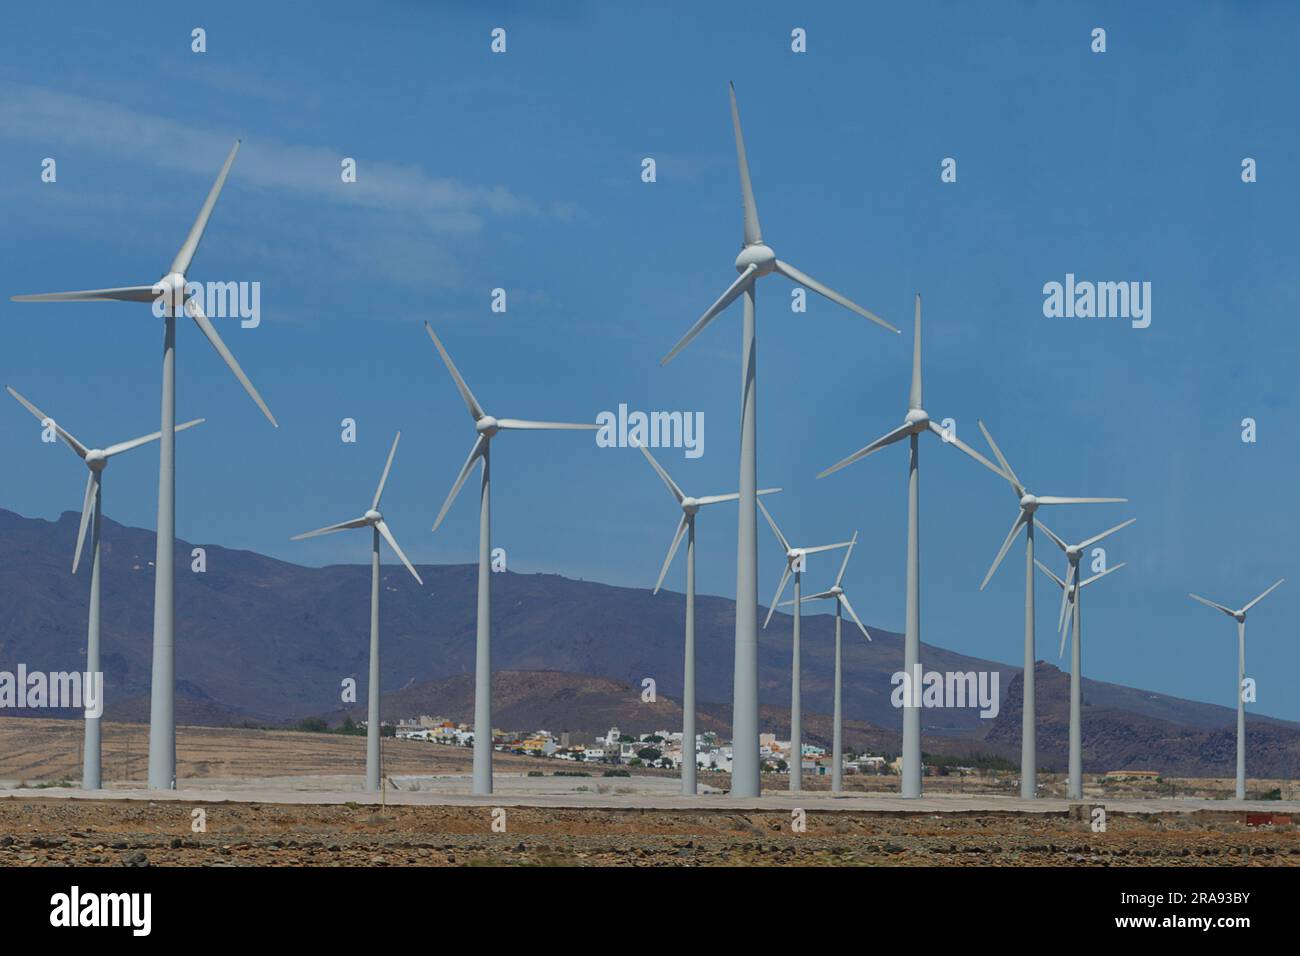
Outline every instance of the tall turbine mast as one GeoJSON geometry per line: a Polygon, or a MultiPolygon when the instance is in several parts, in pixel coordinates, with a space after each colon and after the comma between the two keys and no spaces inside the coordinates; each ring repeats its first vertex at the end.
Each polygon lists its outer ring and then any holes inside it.
{"type": "Polygon", "coordinates": [[[758,717],[757,467],[756,432],[756,353],[755,290],[758,279],[775,272],[894,332],[899,331],[879,317],[777,257],[762,238],[733,84],[730,88],[730,103],[741,186],[743,217],[743,246],[734,263],[739,275],[660,362],[666,365],[728,306],[743,294],[741,421],[735,643],[733,698],[733,759],[731,793],[736,796],[757,797],[761,792],[758,717]]]}

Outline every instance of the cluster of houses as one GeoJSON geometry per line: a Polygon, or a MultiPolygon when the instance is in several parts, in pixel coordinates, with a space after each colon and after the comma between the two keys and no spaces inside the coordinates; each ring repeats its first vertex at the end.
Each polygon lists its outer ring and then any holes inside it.
{"type": "MultiPolygon", "coordinates": [[[[682,732],[663,730],[637,735],[621,732],[618,727],[611,727],[605,735],[563,732],[557,735],[545,730],[529,732],[493,731],[493,746],[496,751],[529,755],[573,762],[639,766],[678,769],[682,759],[682,732]]],[[[394,729],[398,739],[419,740],[464,747],[473,746],[474,733],[470,726],[440,717],[423,716],[400,720],[394,729]]],[[[711,732],[696,736],[696,758],[698,769],[731,773],[732,751],[730,744],[711,732]]],[[[768,772],[788,772],[793,759],[789,741],[780,741],[771,733],[760,735],[760,754],[764,770],[768,772]]],[[[804,743],[801,756],[804,774],[827,775],[831,773],[831,757],[824,748],[804,743]]],[[[850,755],[843,766],[846,773],[874,773],[891,772],[884,756],[850,755]]]]}

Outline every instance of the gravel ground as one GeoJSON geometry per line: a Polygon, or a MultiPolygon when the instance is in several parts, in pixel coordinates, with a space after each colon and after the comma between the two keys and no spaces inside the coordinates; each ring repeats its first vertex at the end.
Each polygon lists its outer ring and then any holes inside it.
{"type": "Polygon", "coordinates": [[[581,866],[799,865],[1097,866],[1206,865],[1300,866],[1300,826],[1247,826],[1242,813],[1226,811],[1153,815],[1110,814],[1106,833],[1093,832],[1088,821],[1067,815],[807,812],[805,833],[793,832],[790,814],[720,810],[684,811],[512,808],[505,811],[505,832],[493,832],[492,808],[455,806],[290,806],[249,803],[206,805],[206,832],[193,832],[190,805],[115,801],[67,803],[26,799],[0,801],[0,867],[81,865],[126,866],[336,866],[576,865],[581,866]]]}

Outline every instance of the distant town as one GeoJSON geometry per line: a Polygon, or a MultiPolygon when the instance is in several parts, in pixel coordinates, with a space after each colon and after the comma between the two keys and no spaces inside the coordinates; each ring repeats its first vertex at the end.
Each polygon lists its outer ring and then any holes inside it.
{"type": "MultiPolygon", "coordinates": [[[[613,726],[603,735],[540,730],[529,732],[493,730],[493,750],[573,762],[678,770],[682,759],[682,732],[661,730],[633,735],[613,726]]],[[[452,746],[473,747],[474,734],[470,725],[438,717],[423,716],[384,726],[384,731],[400,739],[425,741],[452,746]]],[[[696,736],[697,769],[731,773],[732,744],[710,732],[696,736]]],[[[760,752],[763,772],[788,773],[792,759],[790,740],[778,740],[775,734],[760,734],[760,752]]],[[[897,773],[898,760],[891,761],[884,755],[845,753],[844,772],[882,774],[897,773]]],[[[830,775],[833,757],[824,748],[804,742],[801,757],[804,774],[830,775]]]]}

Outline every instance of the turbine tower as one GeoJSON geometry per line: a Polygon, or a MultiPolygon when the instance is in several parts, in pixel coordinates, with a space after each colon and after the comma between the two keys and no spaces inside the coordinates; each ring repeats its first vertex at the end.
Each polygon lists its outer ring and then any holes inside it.
{"type": "Polygon", "coordinates": [[[1125,566],[1126,562],[1121,562],[1076,584],[1069,585],[1043,564],[1035,558],[1035,564],[1060,587],[1071,609],[1061,634],[1061,641],[1058,657],[1062,656],[1073,624],[1074,638],[1072,649],[1070,690],[1069,775],[1067,799],[1082,799],[1081,716],[1081,616],[1079,596],[1080,589],[1125,566]]]}
{"type": "Polygon", "coordinates": [[[186,275],[241,143],[236,140],[186,239],[171,264],[167,274],[153,284],[82,291],[14,296],[13,301],[119,301],[160,303],[164,319],[158,512],[156,535],[155,584],[150,719],[148,784],[150,789],[175,789],[175,609],[174,605],[175,497],[175,345],[177,312],[187,313],[273,426],[279,425],[199,304],[187,291],[186,275]]]}
{"type": "MultiPolygon", "coordinates": [[[[921,347],[921,299],[919,293],[915,299],[914,344],[908,410],[903,424],[820,473],[819,479],[904,438],[910,439],[908,482],[908,522],[905,636],[905,672],[913,676],[919,664],[920,628],[919,487],[919,437],[928,430],[940,437],[944,443],[953,445],[998,475],[1005,477],[1002,471],[957,437],[955,430],[949,434],[932,420],[922,406],[921,347]]],[[[909,697],[903,707],[903,739],[901,795],[906,798],[919,798],[922,790],[921,713],[909,697]]]]}
{"type": "Polygon", "coordinates": [[[846,568],[857,540],[857,531],[847,545],[847,549],[834,583],[830,589],[816,594],[786,602],[783,604],[829,599],[835,600],[834,702],[833,711],[833,747],[832,794],[842,793],[842,769],[843,759],[842,736],[842,658],[841,647],[842,611],[847,611],[868,641],[872,640],[869,633],[854,611],[841,585],[846,568]]]}
{"type": "Polygon", "coordinates": [[[1036,653],[1034,583],[1034,539],[1035,513],[1039,506],[1081,503],[1119,503],[1128,499],[1117,498],[1034,496],[1021,482],[983,422],[979,419],[978,424],[1003,471],[1007,480],[1018,499],[1019,507],[1017,517],[980,586],[981,592],[985,588],[1022,527],[1026,530],[1025,600],[1024,621],[1024,657],[1022,681],[1022,745],[1020,794],[1022,799],[1033,799],[1037,796],[1036,781],[1035,666],[1036,653]]]}
{"type": "Polygon", "coordinates": [[[757,798],[761,791],[758,732],[758,655],[757,532],[756,367],[755,287],[758,279],[775,272],[892,331],[899,332],[892,325],[782,260],[763,242],[752,187],[733,84],[730,88],[731,113],[739,168],[743,210],[743,246],[734,263],[739,275],[661,361],[665,366],[731,303],[744,294],[742,345],[741,432],[733,706],[733,742],[732,795],[757,798]]]}
{"type": "MultiPolygon", "coordinates": [[[[1062,598],[1058,626],[1062,633],[1061,653],[1063,653],[1069,605],[1072,600],[1075,636],[1071,664],[1068,784],[1067,797],[1071,799],[1082,799],[1081,710],[1081,617],[1079,596],[1074,585],[1080,581],[1079,565],[1083,552],[1108,536],[1134,523],[1135,517],[1075,545],[1068,545],[1040,521],[1039,526],[1066,556],[1068,563],[1066,579],[1059,581],[1062,591],[1062,598]]],[[[1099,573],[1078,585],[1083,586],[1118,568],[1122,563],[1099,573]]],[[[1054,578],[1050,571],[1040,564],[1041,568],[1054,578]]]]}
{"type": "MultiPolygon", "coordinates": [[[[7,391],[43,424],[47,424],[84,463],[89,472],[72,566],[72,573],[77,573],[88,526],[91,530],[91,575],[85,672],[91,681],[100,673],[101,587],[100,564],[101,549],[102,475],[112,457],[159,439],[159,432],[111,445],[106,448],[89,448],[10,386],[6,386],[7,391]]],[[[102,788],[100,715],[85,717],[83,758],[82,789],[98,789],[102,788]]],[[[205,419],[196,419],[177,426],[174,431],[180,431],[202,423],[205,419]]],[[[103,684],[99,683],[99,706],[102,712],[103,684]]]]}
{"type": "MultiPolygon", "coordinates": [[[[687,537],[686,600],[683,701],[682,794],[694,796],[697,792],[695,674],[695,520],[699,509],[705,505],[738,500],[738,493],[698,497],[687,496],[642,444],[635,443],[666,486],[680,507],[682,514],[653,591],[657,595],[685,533],[687,537]]],[[[774,493],[781,489],[766,489],[758,491],[759,495],[774,493]]]]}
{"type": "Polygon", "coordinates": [[[477,438],[437,516],[432,529],[436,531],[478,460],[482,462],[480,501],[478,583],[476,646],[474,747],[472,779],[472,792],[475,796],[492,794],[491,654],[490,547],[490,442],[500,431],[519,430],[596,430],[597,424],[546,422],[492,417],[483,410],[430,325],[425,321],[425,328],[442,358],[474,422],[477,438]]]}
{"type": "Polygon", "coordinates": [[[795,549],[782,533],[767,508],[759,500],[758,505],[782,548],[786,561],[776,594],[770,606],[769,613],[763,626],[766,630],[792,573],[794,578],[792,656],[791,683],[791,752],[793,756],[790,773],[789,792],[798,792],[802,789],[801,663],[801,577],[806,565],[806,555],[852,546],[850,542],[795,549]]]}
{"type": "Polygon", "coordinates": [[[1282,583],[1286,579],[1280,579],[1261,594],[1238,610],[1233,610],[1223,605],[1208,600],[1193,594],[1189,594],[1194,600],[1225,613],[1237,622],[1238,638],[1238,678],[1236,695],[1237,701],[1237,748],[1236,771],[1236,799],[1245,800],[1245,713],[1244,708],[1245,652],[1245,624],[1247,612],[1282,583]]]}
{"type": "Polygon", "coordinates": [[[423,585],[422,579],[401,549],[378,508],[391,468],[401,434],[398,430],[369,508],[361,517],[294,536],[290,540],[299,540],[350,529],[368,527],[372,530],[370,635],[369,656],[366,790],[373,792],[380,788],[380,741],[381,735],[380,692],[379,608],[380,586],[380,537],[386,541],[399,559],[419,584],[423,585]]]}

